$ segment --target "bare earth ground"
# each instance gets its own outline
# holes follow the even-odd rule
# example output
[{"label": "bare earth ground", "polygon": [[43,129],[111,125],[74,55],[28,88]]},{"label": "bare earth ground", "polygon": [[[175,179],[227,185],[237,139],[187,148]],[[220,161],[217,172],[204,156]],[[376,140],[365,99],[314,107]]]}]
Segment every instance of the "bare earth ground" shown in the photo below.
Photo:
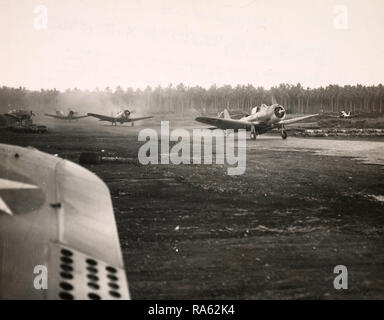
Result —
[{"label": "bare earth ground", "polygon": [[[247,170],[243,176],[228,176],[225,165],[167,165],[145,166],[138,163],[137,156],[138,149],[143,143],[137,141],[137,131],[152,123],[142,123],[142,127],[121,126],[116,128],[87,119],[72,123],[47,122],[51,132],[43,135],[27,135],[0,131],[0,142],[33,147],[77,162],[81,151],[97,151],[103,149],[110,154],[128,158],[125,163],[107,163],[87,166],[105,181],[110,188],[132,297],[136,299],[303,299],[384,298],[384,204],[383,200],[384,192],[384,141],[315,139],[290,137],[285,142],[277,136],[260,136],[257,141],[247,141]],[[341,264],[347,266],[349,273],[349,290],[338,291],[333,288],[333,267]]]}]

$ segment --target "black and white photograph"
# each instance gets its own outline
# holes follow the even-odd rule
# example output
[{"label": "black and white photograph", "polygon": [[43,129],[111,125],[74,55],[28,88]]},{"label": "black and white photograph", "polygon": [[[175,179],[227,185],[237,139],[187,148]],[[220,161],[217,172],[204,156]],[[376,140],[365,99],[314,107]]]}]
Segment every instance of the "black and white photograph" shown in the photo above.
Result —
[{"label": "black and white photograph", "polygon": [[241,313],[236,301],[275,300],[384,300],[384,2],[380,0],[94,0],[0,0],[0,300],[82,300],[147,301],[142,313],[150,319],[170,319],[235,318]]}]

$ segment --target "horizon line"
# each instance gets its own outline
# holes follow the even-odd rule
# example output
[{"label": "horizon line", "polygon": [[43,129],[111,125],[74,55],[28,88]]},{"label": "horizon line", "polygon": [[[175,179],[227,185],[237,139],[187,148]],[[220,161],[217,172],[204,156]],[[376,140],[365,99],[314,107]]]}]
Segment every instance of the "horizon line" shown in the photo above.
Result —
[{"label": "horizon line", "polygon": [[124,87],[120,85],[114,86],[105,86],[104,88],[96,87],[91,89],[87,88],[72,87],[63,89],[58,89],[54,87],[48,88],[39,88],[41,89],[27,87],[21,85],[17,86],[13,86],[2,84],[1,83],[0,88],[7,87],[5,88],[20,89],[24,89],[30,91],[43,91],[41,90],[50,91],[56,91],[64,93],[69,90],[72,91],[74,90],[96,92],[94,91],[104,91],[108,88],[112,91],[116,91],[117,87],[124,91],[128,89],[144,91],[149,87],[153,90],[157,88],[166,89],[170,87],[176,89],[181,83],[184,87],[189,88],[199,87],[208,90],[214,86],[216,86],[216,90],[217,89],[229,86],[233,89],[239,86],[244,87],[251,86],[255,88],[262,88],[268,91],[274,88],[279,88],[280,85],[295,87],[299,85],[306,90],[311,90],[315,89],[326,88],[330,86],[336,86],[344,88],[344,87],[349,86],[354,87],[358,86],[369,87],[378,87],[383,86],[383,83],[381,82],[374,84],[362,84],[364,83],[345,84],[329,83],[326,85],[322,85],[314,87],[306,86],[301,83],[302,82],[290,83],[282,82],[269,87],[265,87],[262,85],[256,85],[251,83],[235,84],[225,84],[217,85],[215,82],[208,86],[205,86],[197,84],[191,85],[187,85],[183,82],[175,83],[170,83],[165,86],[159,84],[157,85],[151,85],[149,84],[143,87],[132,87],[128,86]]}]

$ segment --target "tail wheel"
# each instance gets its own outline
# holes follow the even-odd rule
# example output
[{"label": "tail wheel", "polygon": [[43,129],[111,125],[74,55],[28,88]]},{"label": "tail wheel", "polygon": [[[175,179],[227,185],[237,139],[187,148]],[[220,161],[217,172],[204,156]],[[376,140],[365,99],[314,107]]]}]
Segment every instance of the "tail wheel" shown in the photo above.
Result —
[{"label": "tail wheel", "polygon": [[286,131],[284,129],[281,133],[282,140],[283,139],[287,139],[287,135],[288,136]]}]

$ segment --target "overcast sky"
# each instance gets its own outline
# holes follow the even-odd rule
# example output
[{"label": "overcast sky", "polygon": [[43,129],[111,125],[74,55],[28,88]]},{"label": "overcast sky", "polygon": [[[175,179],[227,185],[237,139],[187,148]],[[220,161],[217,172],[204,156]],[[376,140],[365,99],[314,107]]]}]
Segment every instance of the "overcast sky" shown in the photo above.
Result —
[{"label": "overcast sky", "polygon": [[[177,84],[209,86],[213,84],[249,84],[267,87],[281,83],[300,83],[305,86],[314,87],[330,84],[374,84],[383,83],[384,69],[384,0],[226,0],[169,0],[163,1],[141,0],[40,0],[0,0],[0,85],[15,86],[25,86],[30,89],[51,88],[63,89],[72,88],[90,89],[121,86],[125,88]],[[37,5],[44,5],[47,9],[47,26],[42,18],[43,11]],[[334,10],[337,5],[343,5],[347,10],[347,22],[344,8]]]}]

